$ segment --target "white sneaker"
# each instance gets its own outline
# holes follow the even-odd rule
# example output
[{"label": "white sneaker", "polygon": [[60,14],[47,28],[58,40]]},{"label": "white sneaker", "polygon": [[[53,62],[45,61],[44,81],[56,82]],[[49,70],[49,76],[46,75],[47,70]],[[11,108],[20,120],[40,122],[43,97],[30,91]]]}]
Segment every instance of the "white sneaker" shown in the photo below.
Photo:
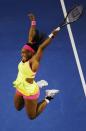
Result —
[{"label": "white sneaker", "polygon": [[37,82],[37,83],[40,89],[41,88],[47,86],[48,86],[48,82],[44,80],[41,80]]},{"label": "white sneaker", "polygon": [[46,90],[46,97],[52,97],[52,98],[61,91],[59,90],[54,89],[50,90]]}]

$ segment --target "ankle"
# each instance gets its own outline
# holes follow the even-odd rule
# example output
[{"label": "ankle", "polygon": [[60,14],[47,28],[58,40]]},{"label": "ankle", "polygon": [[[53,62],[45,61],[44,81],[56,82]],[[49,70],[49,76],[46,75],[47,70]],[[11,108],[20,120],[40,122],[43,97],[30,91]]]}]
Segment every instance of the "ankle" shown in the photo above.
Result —
[{"label": "ankle", "polygon": [[53,98],[54,97],[48,96],[45,98],[45,100],[48,104]]}]

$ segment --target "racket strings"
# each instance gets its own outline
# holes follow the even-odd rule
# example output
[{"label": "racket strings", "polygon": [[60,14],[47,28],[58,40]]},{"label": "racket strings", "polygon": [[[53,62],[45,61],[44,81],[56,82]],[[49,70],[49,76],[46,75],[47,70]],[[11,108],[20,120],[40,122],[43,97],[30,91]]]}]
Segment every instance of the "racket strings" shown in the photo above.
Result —
[{"label": "racket strings", "polygon": [[79,6],[73,9],[73,10],[69,12],[68,17],[69,22],[71,22],[75,21],[81,16],[83,8],[81,7],[83,6]]}]

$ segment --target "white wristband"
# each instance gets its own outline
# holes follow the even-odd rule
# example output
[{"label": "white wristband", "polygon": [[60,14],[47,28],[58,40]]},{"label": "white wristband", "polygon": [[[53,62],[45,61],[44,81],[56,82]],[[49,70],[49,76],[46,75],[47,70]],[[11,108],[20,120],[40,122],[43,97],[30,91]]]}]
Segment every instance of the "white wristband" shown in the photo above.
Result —
[{"label": "white wristband", "polygon": [[49,38],[53,38],[55,36],[51,33],[49,36]]},{"label": "white wristband", "polygon": [[54,30],[59,31],[60,31],[60,27],[58,27]]}]

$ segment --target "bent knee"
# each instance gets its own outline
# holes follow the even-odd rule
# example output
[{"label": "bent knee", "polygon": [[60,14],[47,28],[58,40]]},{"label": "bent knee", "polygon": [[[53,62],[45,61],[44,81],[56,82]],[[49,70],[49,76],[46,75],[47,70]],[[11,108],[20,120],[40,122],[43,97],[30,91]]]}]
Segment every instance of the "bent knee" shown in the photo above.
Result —
[{"label": "bent knee", "polygon": [[21,111],[24,106],[21,106],[17,104],[15,104],[15,107],[17,111]]},{"label": "bent knee", "polygon": [[31,120],[33,120],[37,117],[35,116],[29,116],[30,121]]},{"label": "bent knee", "polygon": [[34,120],[36,118],[36,114],[27,114],[27,115],[30,120]]},{"label": "bent knee", "polygon": [[18,111],[21,111],[22,109],[23,108],[16,107],[17,112]]}]

